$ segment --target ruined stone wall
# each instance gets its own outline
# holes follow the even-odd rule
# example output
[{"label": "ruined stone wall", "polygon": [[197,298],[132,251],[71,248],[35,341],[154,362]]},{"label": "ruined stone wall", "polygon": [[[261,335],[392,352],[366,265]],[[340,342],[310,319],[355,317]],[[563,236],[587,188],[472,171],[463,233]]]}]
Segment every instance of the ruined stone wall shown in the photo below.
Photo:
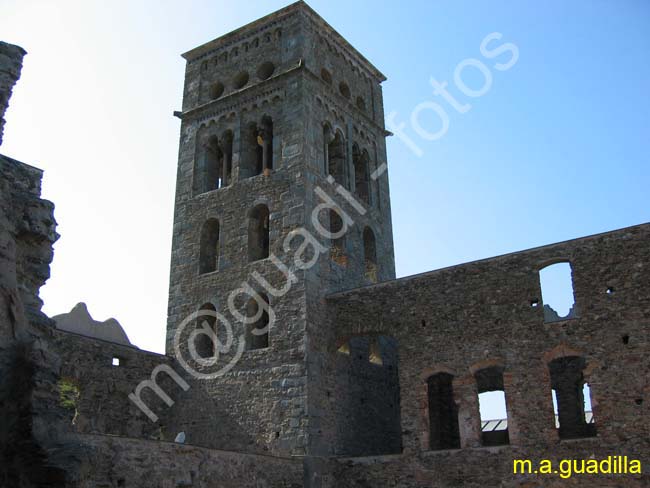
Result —
[{"label": "ruined stone wall", "polygon": [[[336,388],[327,395],[336,414],[335,444],[331,448],[335,455],[353,455],[364,456],[397,453],[401,453],[401,429],[399,413],[400,398],[399,391],[397,346],[390,338],[354,337],[344,345],[345,352],[337,351],[335,365]],[[378,348],[377,352],[372,350],[374,340]],[[379,356],[373,356],[378,352]]]},{"label": "ruined stone wall", "polygon": [[100,486],[134,488],[148,487],[155,488],[196,487],[218,486],[222,488],[256,488],[262,486],[278,488],[298,488],[303,486],[303,466],[301,460],[257,455],[246,455],[172,443],[93,435],[82,435],[81,439],[87,449],[87,471],[79,478],[75,488],[94,488]]},{"label": "ruined stone wall", "polygon": [[12,93],[13,87],[19,78],[22,67],[22,61],[23,57],[26,53],[21,47],[0,41],[0,145],[2,143],[5,120],[4,116],[9,104],[9,100]]},{"label": "ruined stone wall", "polygon": [[[128,397],[136,388],[139,383],[150,379],[155,368],[161,365],[167,365],[182,372],[169,357],[127,346],[57,330],[54,335],[54,344],[58,353],[64,360],[61,366],[59,384],[71,388],[70,401],[66,404],[73,432],[105,434],[152,439],[173,440],[177,432],[168,432],[166,418],[169,414],[169,407],[149,388],[143,389],[142,400],[161,420],[153,423]],[[182,389],[163,371],[157,378],[157,383],[172,398],[179,396]]]},{"label": "ruined stone wall", "polygon": [[[399,373],[401,397],[401,422],[404,456],[346,465],[336,486],[354,486],[355,480],[363,479],[386,486],[483,486],[503,479],[506,487],[523,482],[557,482],[533,476],[512,476],[512,458],[547,459],[604,457],[618,453],[650,463],[650,432],[648,427],[650,376],[650,246],[650,225],[644,225],[461,265],[331,296],[328,301],[337,336],[342,339],[357,335],[368,336],[380,334],[394,337],[399,343]],[[554,419],[549,368],[550,360],[574,355],[585,359],[584,377],[591,390],[596,437],[560,441]],[[460,450],[430,451],[426,381],[429,376],[440,371],[453,374],[454,401],[458,407],[461,442]],[[492,365],[503,366],[510,444],[498,447],[482,447],[475,372]],[[538,270],[556,261],[570,261],[573,272],[573,288],[579,315],[571,320],[545,323]],[[607,486],[611,481],[576,477],[571,483]],[[640,486],[649,481],[647,475],[625,477],[626,486]]]},{"label": "ruined stone wall", "polygon": [[0,485],[17,487],[56,486],[65,479],[65,470],[72,465],[71,452],[55,448],[67,431],[62,421],[66,414],[59,406],[56,379],[60,359],[50,346],[52,324],[41,312],[41,302],[38,296],[39,289],[49,276],[49,264],[52,258],[52,244],[58,237],[54,230],[53,204],[40,198],[41,171],[0,154],[0,420]]}]

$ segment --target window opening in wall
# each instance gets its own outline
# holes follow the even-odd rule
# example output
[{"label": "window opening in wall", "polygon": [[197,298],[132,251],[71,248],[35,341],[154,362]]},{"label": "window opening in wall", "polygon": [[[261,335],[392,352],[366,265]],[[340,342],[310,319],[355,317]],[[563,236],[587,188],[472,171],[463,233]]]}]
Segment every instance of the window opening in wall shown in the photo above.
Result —
[{"label": "window opening in wall", "polygon": [[475,373],[478,393],[482,443],[485,446],[492,446],[509,444],[509,438],[508,423],[505,394],[503,380],[503,368],[495,366],[483,369]]},{"label": "window opening in wall", "polygon": [[[200,307],[195,326],[197,330],[208,328],[216,335],[216,307],[210,303],[205,303]],[[211,337],[204,333],[197,334],[194,340],[194,348],[198,358],[203,359],[214,357],[216,352],[215,344]]]},{"label": "window opening in wall", "polygon": [[428,394],[429,423],[430,433],[430,449],[434,450],[449,449],[456,449],[460,448],[460,438],[458,418],[458,408],[454,399],[453,384],[453,375],[446,373],[438,373],[428,378],[427,382]]},{"label": "window opening in wall", "polygon": [[230,183],[232,164],[232,131],[226,131],[220,139],[216,136],[211,136],[206,142],[202,142],[197,151],[197,156],[195,164],[195,174],[194,187],[195,193],[202,193],[222,188]]},{"label": "window opening in wall", "polygon": [[345,145],[345,140],[341,132],[337,130],[330,139],[326,139],[327,149],[326,147],[327,159],[327,173],[332,176],[337,183],[345,187],[346,155],[347,153]]},{"label": "window opening in wall", "polygon": [[548,266],[540,270],[539,274],[542,293],[542,298],[544,305],[544,318],[546,322],[554,322],[574,318],[578,315],[574,297],[571,265],[567,262],[563,262]]},{"label": "window opening in wall", "polygon": [[367,205],[370,203],[369,198],[370,193],[369,190],[369,155],[366,150],[360,151],[356,143],[353,147],[353,157],[354,179],[355,183],[354,192],[359,199]]},{"label": "window opening in wall", "polygon": [[585,364],[584,358],[573,356],[555,359],[549,363],[551,378],[552,395],[556,424],[561,439],[566,439],[596,436],[596,428],[591,403],[591,391],[583,376]]},{"label": "window opening in wall", "polygon": [[369,362],[376,365],[383,365],[383,361],[380,344],[377,338],[373,338],[370,343],[369,356]]},{"label": "window opening in wall", "polygon": [[369,227],[365,227],[363,234],[364,264],[364,272],[367,279],[373,283],[378,283],[378,270],[376,246],[376,240],[373,232]]},{"label": "window opening in wall", "polygon": [[324,67],[321,71],[321,77],[326,83],[331,85],[332,83],[332,79],[331,75],[328,70],[327,71]]},{"label": "window opening in wall", "polygon": [[236,75],[236,76],[233,80],[233,87],[236,89],[240,89],[242,88],[248,83],[249,79],[249,75],[247,72],[243,71]]},{"label": "window opening in wall", "polygon": [[242,145],[242,161],[240,169],[240,178],[244,179],[261,174],[269,175],[274,166],[273,151],[273,123],[271,117],[265,115],[259,123],[252,122],[248,124],[243,136]]},{"label": "window opening in wall", "polygon": [[213,100],[220,98],[223,94],[225,89],[224,85],[220,82],[216,82],[211,86],[210,91],[210,98]]},{"label": "window opening in wall", "polygon": [[350,89],[348,85],[344,82],[339,83],[339,90],[340,92],[344,97],[349,99],[351,95]]},{"label": "window opening in wall", "polygon": [[248,318],[258,317],[252,324],[247,324],[246,337],[246,350],[253,350],[269,348],[269,333],[268,296],[264,294],[260,294],[263,304],[262,306],[252,297],[247,304],[246,310],[246,314]]},{"label": "window opening in wall", "polygon": [[[344,250],[344,236],[340,237],[331,239],[330,248],[330,257],[332,261],[342,266],[347,266],[347,257]],[[343,221],[340,215],[335,210],[329,210],[329,232],[334,235],[338,235],[343,230]]]},{"label": "window opening in wall", "polygon": [[270,232],[270,216],[268,206],[260,204],[251,211],[249,219],[248,242],[248,250],[249,262],[251,262],[267,258],[269,256]]},{"label": "window opening in wall", "polygon": [[218,219],[210,219],[204,223],[201,233],[200,240],[199,265],[199,270],[200,274],[208,273],[216,271],[218,266],[220,227]]},{"label": "window opening in wall", "polygon": [[120,358],[118,357],[113,357],[112,360],[112,366],[120,366]]},{"label": "window opening in wall", "polygon": [[260,80],[265,80],[271,77],[275,71],[275,67],[273,63],[269,62],[264,62],[264,63],[260,65],[257,71],[257,75]]}]

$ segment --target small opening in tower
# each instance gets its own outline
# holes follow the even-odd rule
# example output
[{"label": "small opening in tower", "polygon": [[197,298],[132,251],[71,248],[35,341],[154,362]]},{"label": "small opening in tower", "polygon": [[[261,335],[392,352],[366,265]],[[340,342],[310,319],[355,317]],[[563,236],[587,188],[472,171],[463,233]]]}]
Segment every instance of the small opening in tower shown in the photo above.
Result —
[{"label": "small opening in tower", "polygon": [[339,87],[339,91],[344,97],[349,99],[351,95],[350,89],[348,85],[344,82],[340,82]]},{"label": "small opening in tower", "polygon": [[233,87],[236,89],[240,89],[243,87],[248,83],[249,79],[249,74],[245,71],[243,71],[238,74],[237,74],[233,80]]},{"label": "small opening in tower", "polygon": [[275,70],[275,65],[270,62],[265,62],[260,65],[257,71],[257,75],[260,80],[265,80],[271,77]]},{"label": "small opening in tower", "polygon": [[365,227],[363,234],[364,264],[364,271],[366,278],[373,283],[378,283],[378,270],[376,246],[376,242],[374,234],[370,227]]},{"label": "small opening in tower", "polygon": [[251,262],[267,258],[269,256],[270,226],[270,216],[268,206],[261,204],[254,207],[249,216],[248,245],[248,250],[249,262]]},{"label": "small opening in tower", "polygon": [[120,358],[118,357],[113,357],[112,360],[112,366],[120,366]]},{"label": "small opening in tower", "polygon": [[246,309],[246,316],[254,322],[247,325],[246,334],[246,349],[252,350],[269,348],[269,300],[267,295],[263,294],[259,294],[257,298],[251,298],[247,304]]},{"label": "small opening in tower", "polygon": [[210,98],[213,100],[217,99],[223,95],[225,89],[224,85],[220,82],[215,82],[212,86],[210,90]]},{"label": "small opening in tower", "polygon": [[332,77],[330,73],[327,69],[323,68],[321,70],[321,79],[326,82],[326,83],[331,85],[332,83]]}]

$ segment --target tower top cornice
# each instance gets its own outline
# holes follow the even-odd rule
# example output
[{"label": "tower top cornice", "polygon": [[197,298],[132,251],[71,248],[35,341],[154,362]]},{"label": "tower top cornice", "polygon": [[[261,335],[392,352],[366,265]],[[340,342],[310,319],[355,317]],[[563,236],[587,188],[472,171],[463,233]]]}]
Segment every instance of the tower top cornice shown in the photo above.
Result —
[{"label": "tower top cornice", "polygon": [[380,71],[315,11],[304,1],[300,0],[283,8],[190,50],[184,53],[182,57],[191,63],[216,53],[223,49],[228,48],[250,36],[256,35],[272,26],[279,24],[288,18],[297,15],[302,15],[308,20],[312,22],[320,34],[336,44],[346,57],[350,58],[380,83],[386,80],[385,75]]}]

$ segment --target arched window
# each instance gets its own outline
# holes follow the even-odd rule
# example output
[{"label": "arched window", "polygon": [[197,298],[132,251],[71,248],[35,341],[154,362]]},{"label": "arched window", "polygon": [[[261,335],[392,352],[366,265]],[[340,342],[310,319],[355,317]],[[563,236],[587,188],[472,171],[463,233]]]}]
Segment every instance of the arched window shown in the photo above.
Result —
[{"label": "arched window", "polygon": [[247,324],[246,335],[246,349],[250,350],[261,349],[269,347],[269,316],[267,311],[269,304],[268,296],[264,294],[259,294],[265,304],[260,311],[260,304],[253,298],[250,299],[246,308],[248,317],[255,317],[259,315],[259,317],[253,324]]},{"label": "arched window", "polygon": [[209,219],[204,224],[201,231],[200,240],[199,267],[199,272],[202,274],[216,271],[218,267],[220,230],[220,225],[218,219]]},{"label": "arched window", "polygon": [[360,151],[356,143],[353,147],[353,162],[355,181],[355,186],[354,191],[361,201],[369,205],[369,156],[366,150]]},{"label": "arched window", "polygon": [[371,282],[376,283],[378,280],[378,269],[375,237],[373,231],[368,227],[366,227],[363,232],[364,265],[364,269],[365,275]]},{"label": "arched window", "polygon": [[556,418],[559,425],[558,430],[561,439],[588,437],[596,435],[596,429],[593,419],[593,413],[586,411],[584,392],[590,393],[590,389],[585,387],[586,383],[583,373],[586,364],[584,358],[576,356],[568,356],[555,359],[548,364],[551,378],[552,395],[555,401]]},{"label": "arched window", "polygon": [[259,124],[255,123],[249,124],[242,139],[243,150],[242,159],[243,159],[240,171],[241,178],[247,178],[261,174],[273,168],[273,124],[272,119],[268,116],[264,116]]},{"label": "arched window", "polygon": [[346,154],[345,139],[340,131],[336,131],[334,135],[327,143],[327,166],[329,175],[331,175],[338,184],[345,186]]},{"label": "arched window", "polygon": [[[196,322],[196,329],[204,329],[207,325],[216,335],[216,307],[210,303],[206,303],[200,307],[198,316]],[[207,334],[197,334],[195,341],[196,352],[199,358],[204,359],[212,357],[215,355],[215,344]]]},{"label": "arched window", "polygon": [[456,449],[460,448],[460,438],[458,416],[458,408],[454,400],[453,383],[453,375],[442,372],[431,376],[427,379],[428,395],[429,425],[430,431],[430,449],[434,450],[449,449]]},{"label": "arched window", "polygon": [[479,402],[479,410],[481,423],[482,443],[485,446],[492,446],[509,444],[509,438],[506,403],[505,402],[505,394],[503,380],[503,367],[493,366],[479,370],[475,373]]},{"label": "arched window", "polygon": [[574,318],[578,316],[573,289],[571,264],[568,262],[560,262],[542,268],[539,272],[540,283],[542,294],[544,318],[545,322],[554,322]]},{"label": "arched window", "polygon": [[261,121],[257,139],[258,146],[261,147],[261,160],[262,172],[273,169],[273,126],[272,119],[268,116],[264,116]]},{"label": "arched window", "polygon": [[221,170],[222,174],[221,179],[221,188],[231,184],[233,145],[233,135],[232,131],[228,130],[223,133],[220,142],[220,144],[223,155],[223,160]]},{"label": "arched window", "polygon": [[204,192],[220,188],[222,183],[222,171],[223,155],[216,136],[210,138],[205,148],[204,157]]},{"label": "arched window", "polygon": [[266,205],[260,204],[252,210],[249,217],[248,234],[248,250],[249,262],[252,262],[269,257],[269,232],[270,228],[269,215],[269,210]]},{"label": "arched window", "polygon": [[232,164],[232,131],[226,131],[220,140],[216,136],[212,136],[205,142],[200,143],[200,150],[196,160],[195,171],[195,193],[202,193],[221,188],[229,184]]}]

